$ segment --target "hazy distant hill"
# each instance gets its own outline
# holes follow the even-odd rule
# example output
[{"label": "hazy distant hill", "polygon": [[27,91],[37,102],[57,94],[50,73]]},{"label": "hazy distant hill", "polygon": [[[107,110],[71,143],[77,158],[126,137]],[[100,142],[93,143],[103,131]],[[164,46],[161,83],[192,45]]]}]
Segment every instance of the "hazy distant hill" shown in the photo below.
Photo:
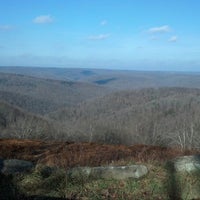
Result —
[{"label": "hazy distant hill", "polygon": [[200,88],[200,73],[178,72],[151,72],[139,71],[117,70],[91,69],[55,68],[17,67],[0,67],[0,72],[12,73],[21,74],[43,78],[54,79],[58,80],[77,81],[91,83],[111,88],[116,90],[133,89],[138,88],[161,87],[183,87],[196,88]]},{"label": "hazy distant hill", "polygon": [[42,114],[45,114],[49,112],[57,110],[58,108],[67,107],[73,106],[83,101],[101,96],[108,93],[110,91],[103,87],[97,86],[93,84],[77,82],[67,81],[61,81],[46,79],[37,78],[23,75],[19,75],[11,74],[0,73],[0,100],[3,100],[9,103],[20,107],[30,112]]}]

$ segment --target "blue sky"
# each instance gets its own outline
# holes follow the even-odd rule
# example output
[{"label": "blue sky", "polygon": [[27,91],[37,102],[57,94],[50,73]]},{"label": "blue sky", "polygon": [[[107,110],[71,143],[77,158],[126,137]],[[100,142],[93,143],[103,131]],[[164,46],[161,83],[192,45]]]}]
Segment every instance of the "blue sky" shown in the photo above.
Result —
[{"label": "blue sky", "polygon": [[200,0],[110,0],[0,0],[0,66],[24,66],[69,67],[101,68],[118,69],[151,70],[196,71],[200,71]]}]

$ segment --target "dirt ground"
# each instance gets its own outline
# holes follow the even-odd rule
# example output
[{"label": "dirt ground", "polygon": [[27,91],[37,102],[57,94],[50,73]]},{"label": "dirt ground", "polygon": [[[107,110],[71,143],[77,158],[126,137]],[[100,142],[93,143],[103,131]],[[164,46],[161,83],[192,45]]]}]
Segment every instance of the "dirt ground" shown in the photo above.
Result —
[{"label": "dirt ground", "polygon": [[196,150],[192,150],[182,151],[177,148],[169,148],[156,146],[138,145],[129,146],[119,145],[111,145],[92,143],[81,143],[49,141],[29,140],[7,139],[0,139],[0,157],[4,159],[12,159],[10,158],[21,159],[31,161],[35,163],[42,163],[51,166],[56,166],[68,168],[76,166],[96,166],[109,164],[115,161],[125,160],[129,160],[137,162],[160,161],[165,161],[176,157],[182,155],[188,155],[200,153]]}]

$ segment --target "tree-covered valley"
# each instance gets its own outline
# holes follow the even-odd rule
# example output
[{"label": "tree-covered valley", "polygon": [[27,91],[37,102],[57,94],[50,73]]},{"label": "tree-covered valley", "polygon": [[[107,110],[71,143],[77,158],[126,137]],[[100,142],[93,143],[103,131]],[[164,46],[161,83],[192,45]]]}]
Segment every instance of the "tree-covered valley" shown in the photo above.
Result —
[{"label": "tree-covered valley", "polygon": [[1,137],[6,138],[27,138],[57,140],[97,142],[101,143],[130,145],[135,144],[143,144],[169,146],[178,146],[184,149],[186,148],[199,147],[200,115],[200,74],[196,73],[160,72],[150,72],[102,70],[83,69],[29,68],[16,68],[2,67],[0,70],[0,119]]}]

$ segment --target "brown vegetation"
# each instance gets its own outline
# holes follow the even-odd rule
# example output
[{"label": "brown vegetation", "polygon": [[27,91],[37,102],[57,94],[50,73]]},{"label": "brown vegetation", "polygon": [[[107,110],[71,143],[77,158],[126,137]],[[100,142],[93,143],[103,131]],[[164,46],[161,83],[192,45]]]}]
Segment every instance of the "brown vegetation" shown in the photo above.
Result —
[{"label": "brown vegetation", "polygon": [[59,142],[47,142],[36,140],[27,140],[5,139],[0,139],[0,157],[5,159],[12,158],[22,159],[32,161],[35,163],[41,163],[46,164],[50,166],[58,166],[67,168],[77,166],[95,166],[109,164],[114,161],[125,160],[127,159],[136,162],[166,161],[180,155],[188,155],[196,153],[200,153],[196,150],[189,150],[184,152],[177,148],[169,148],[156,146],[138,145],[131,146],[117,145],[109,145],[93,143],[81,143]]}]

